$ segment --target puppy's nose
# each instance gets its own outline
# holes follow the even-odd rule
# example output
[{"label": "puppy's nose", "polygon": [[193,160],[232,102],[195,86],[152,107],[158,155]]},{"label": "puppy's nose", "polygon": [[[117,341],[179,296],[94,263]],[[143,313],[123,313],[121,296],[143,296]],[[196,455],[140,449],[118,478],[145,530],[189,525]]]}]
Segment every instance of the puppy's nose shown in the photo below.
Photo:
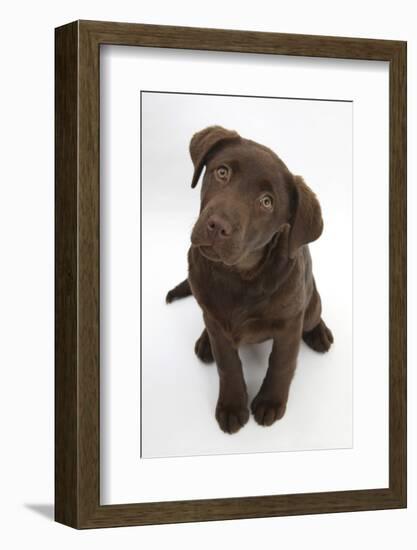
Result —
[{"label": "puppy's nose", "polygon": [[224,239],[229,237],[232,233],[232,226],[228,221],[223,219],[216,215],[211,215],[207,221],[207,227],[208,235],[215,239],[216,238],[220,238]]}]

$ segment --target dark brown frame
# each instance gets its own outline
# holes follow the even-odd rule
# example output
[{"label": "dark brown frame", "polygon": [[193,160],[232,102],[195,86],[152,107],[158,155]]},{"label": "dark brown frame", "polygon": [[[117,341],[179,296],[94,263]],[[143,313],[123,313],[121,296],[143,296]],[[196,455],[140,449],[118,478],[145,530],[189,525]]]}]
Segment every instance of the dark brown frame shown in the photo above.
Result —
[{"label": "dark brown frame", "polygon": [[[55,71],[56,81],[56,283],[55,452],[55,521],[77,528],[89,528],[320,513],[398,508],[406,507],[406,42],[394,41],[179,27],[85,21],[77,21],[56,29],[55,39],[56,51]],[[101,44],[110,44],[332,58],[389,61],[390,95],[390,162],[389,309],[389,488],[319,493],[115,505],[100,505],[99,494],[99,364],[99,53]]]}]

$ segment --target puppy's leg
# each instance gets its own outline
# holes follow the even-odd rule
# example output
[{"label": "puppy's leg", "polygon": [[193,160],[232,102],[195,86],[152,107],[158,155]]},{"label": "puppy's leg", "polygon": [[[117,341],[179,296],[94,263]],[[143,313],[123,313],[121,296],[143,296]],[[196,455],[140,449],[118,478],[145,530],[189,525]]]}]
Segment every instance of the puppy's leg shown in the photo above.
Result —
[{"label": "puppy's leg", "polygon": [[177,299],[183,298],[188,296],[192,294],[188,279],[186,279],[180,283],[175,287],[168,292],[166,296],[166,303],[168,304]]},{"label": "puppy's leg", "polygon": [[321,300],[314,281],[313,282],[314,286],[311,298],[305,313],[303,331],[303,339],[307,345],[314,350],[322,353],[328,351],[334,340],[332,333],[321,318]]},{"label": "puppy's leg", "polygon": [[269,426],[284,416],[286,408],[290,386],[295,370],[298,353],[301,339],[302,325],[302,318],[300,316],[288,322],[287,321],[285,328],[274,337],[272,350],[269,359],[269,364],[267,372],[260,389],[257,395],[252,402],[251,409],[256,421],[261,425]]},{"label": "puppy's leg", "polygon": [[204,329],[201,335],[198,339],[195,344],[195,352],[197,356],[203,362],[207,364],[214,362],[214,359],[208,334],[207,329]]},{"label": "puppy's leg", "polygon": [[215,413],[216,418],[220,427],[224,432],[232,434],[236,432],[245,425],[249,417],[249,413],[247,405],[247,392],[240,359],[237,350],[233,348],[231,344],[227,339],[219,326],[213,321],[208,320],[205,315],[206,326],[209,336],[214,357],[216,361],[219,375],[219,395]]}]

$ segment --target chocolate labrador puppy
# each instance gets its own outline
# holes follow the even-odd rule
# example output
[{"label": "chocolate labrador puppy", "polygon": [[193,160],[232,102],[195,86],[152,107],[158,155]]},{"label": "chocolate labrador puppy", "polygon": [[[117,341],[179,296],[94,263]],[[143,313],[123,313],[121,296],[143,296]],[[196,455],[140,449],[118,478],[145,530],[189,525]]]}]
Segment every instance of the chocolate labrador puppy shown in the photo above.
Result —
[{"label": "chocolate labrador puppy", "polygon": [[220,380],[216,417],[222,431],[235,434],[249,420],[248,397],[238,350],[240,345],[273,340],[268,369],[258,393],[250,405],[256,421],[268,427],[284,415],[301,339],[316,351],[326,352],[334,339],[321,317],[321,300],[314,281],[310,252],[307,244],[317,239],[322,234],[323,224],[320,206],[316,197],[300,176],[294,176],[278,156],[268,148],[219,126],[211,126],[195,134],[190,142],[190,152],[194,167],[192,187],[196,186],[204,167],[200,213],[191,235],[191,246],[188,253],[189,277],[166,295],[167,302],[193,294],[202,309],[205,327],[195,346],[196,355],[205,363],[216,361]]}]

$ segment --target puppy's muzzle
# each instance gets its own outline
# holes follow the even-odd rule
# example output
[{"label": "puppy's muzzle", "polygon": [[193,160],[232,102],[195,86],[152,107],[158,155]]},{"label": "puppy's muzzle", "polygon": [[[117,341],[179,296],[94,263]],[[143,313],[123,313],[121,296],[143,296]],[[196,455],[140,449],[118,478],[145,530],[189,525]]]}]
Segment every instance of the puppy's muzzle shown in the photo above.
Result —
[{"label": "puppy's muzzle", "polygon": [[233,232],[233,228],[230,222],[224,218],[218,215],[214,214],[207,219],[206,225],[206,234],[209,242],[213,244],[224,241],[228,239],[232,236]]}]

